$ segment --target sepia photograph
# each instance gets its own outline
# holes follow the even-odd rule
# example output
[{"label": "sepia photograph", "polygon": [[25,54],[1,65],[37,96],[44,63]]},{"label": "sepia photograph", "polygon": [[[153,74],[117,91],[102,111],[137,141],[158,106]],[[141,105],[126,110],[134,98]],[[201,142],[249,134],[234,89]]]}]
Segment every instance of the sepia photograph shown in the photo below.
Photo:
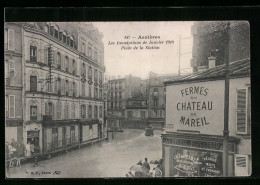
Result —
[{"label": "sepia photograph", "polygon": [[251,125],[250,25],[248,21],[231,20],[227,21],[154,21],[94,22],[4,22],[5,117],[5,175],[7,179],[20,178],[155,178],[198,177],[249,177],[252,171]]}]

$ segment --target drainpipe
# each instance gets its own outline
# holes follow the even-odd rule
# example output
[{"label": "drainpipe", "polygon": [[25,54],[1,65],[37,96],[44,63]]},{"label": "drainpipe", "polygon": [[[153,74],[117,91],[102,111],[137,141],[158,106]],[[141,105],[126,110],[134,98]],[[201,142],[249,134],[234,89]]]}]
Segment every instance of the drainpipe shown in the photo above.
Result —
[{"label": "drainpipe", "polygon": [[229,61],[229,51],[230,33],[230,22],[228,22],[227,25],[227,27],[225,31],[227,36],[226,51],[225,56],[226,62],[226,66],[225,85],[225,90],[224,109],[224,123],[223,140],[223,176],[228,176],[228,167],[229,163],[228,156],[228,150],[229,132],[229,80],[230,76]]}]

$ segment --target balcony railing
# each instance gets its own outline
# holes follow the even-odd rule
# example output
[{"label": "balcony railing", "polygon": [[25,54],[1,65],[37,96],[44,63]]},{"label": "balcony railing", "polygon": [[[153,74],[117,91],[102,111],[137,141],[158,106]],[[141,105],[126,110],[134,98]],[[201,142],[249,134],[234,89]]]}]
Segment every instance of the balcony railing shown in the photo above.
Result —
[{"label": "balcony railing", "polygon": [[30,62],[37,62],[37,57],[35,56],[30,56]]}]

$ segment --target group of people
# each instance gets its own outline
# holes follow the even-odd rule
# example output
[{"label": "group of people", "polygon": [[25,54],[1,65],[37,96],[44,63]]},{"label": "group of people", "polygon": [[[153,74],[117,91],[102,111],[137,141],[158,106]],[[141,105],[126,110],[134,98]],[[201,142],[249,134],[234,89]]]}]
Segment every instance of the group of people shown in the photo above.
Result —
[{"label": "group of people", "polygon": [[28,143],[25,145],[24,146],[23,141],[18,142],[13,139],[11,139],[11,142],[6,142],[5,145],[5,152],[6,166],[11,167],[16,166],[20,166],[21,164],[21,158],[26,157],[30,157],[28,156],[34,155],[34,148],[35,148],[33,144],[32,143]]},{"label": "group of people", "polygon": [[146,157],[144,162],[143,162],[140,160],[137,164],[137,165],[141,165],[143,168],[147,169],[148,173],[144,176],[149,177],[162,177],[162,159],[158,161],[157,160],[153,161],[150,161],[150,163],[148,163],[148,159]]}]

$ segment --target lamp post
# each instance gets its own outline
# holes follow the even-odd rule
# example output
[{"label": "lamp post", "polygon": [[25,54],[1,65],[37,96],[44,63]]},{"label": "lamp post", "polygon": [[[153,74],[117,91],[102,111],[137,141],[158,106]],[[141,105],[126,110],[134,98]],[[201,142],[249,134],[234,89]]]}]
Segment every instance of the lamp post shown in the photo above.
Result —
[{"label": "lamp post", "polygon": [[224,108],[224,122],[223,139],[223,176],[228,176],[228,161],[229,163],[228,156],[228,151],[229,133],[229,80],[230,76],[229,61],[229,53],[230,29],[230,21],[229,23],[228,21],[227,26],[225,29],[225,33],[227,37],[226,44],[225,59],[226,64],[225,83],[225,89]]}]

